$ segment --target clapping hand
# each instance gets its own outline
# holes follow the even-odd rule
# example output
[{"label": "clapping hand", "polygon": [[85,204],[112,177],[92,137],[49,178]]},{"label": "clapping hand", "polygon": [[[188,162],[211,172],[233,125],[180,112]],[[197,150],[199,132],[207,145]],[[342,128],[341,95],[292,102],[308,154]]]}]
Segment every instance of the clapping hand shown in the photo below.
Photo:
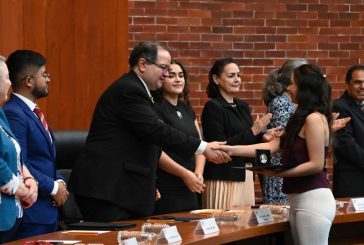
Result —
[{"label": "clapping hand", "polygon": [[283,128],[282,126],[278,126],[278,127],[273,128],[266,131],[266,132],[263,136],[263,141],[268,142],[278,137],[281,137],[283,133]]},{"label": "clapping hand", "polygon": [[272,117],[272,115],[271,113],[267,113],[261,117],[258,115],[251,129],[254,135],[256,135],[262,132],[266,127],[269,123]]},{"label": "clapping hand", "polygon": [[340,114],[338,112],[334,112],[333,114],[332,112],[333,120],[332,131],[335,132],[345,127],[347,124],[351,119],[351,117],[347,117],[338,119],[338,118]]}]

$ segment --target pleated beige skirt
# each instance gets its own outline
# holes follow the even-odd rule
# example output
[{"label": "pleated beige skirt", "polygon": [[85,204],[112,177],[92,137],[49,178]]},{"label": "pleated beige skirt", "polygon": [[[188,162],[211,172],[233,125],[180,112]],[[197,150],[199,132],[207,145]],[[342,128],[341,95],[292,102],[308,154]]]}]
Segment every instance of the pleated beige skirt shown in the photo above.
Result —
[{"label": "pleated beige skirt", "polygon": [[241,209],[247,205],[255,205],[255,196],[254,187],[253,172],[246,170],[246,177],[245,181],[212,180],[205,180],[206,188],[202,195],[202,202],[203,208],[212,209],[221,209],[225,210],[234,209]]}]

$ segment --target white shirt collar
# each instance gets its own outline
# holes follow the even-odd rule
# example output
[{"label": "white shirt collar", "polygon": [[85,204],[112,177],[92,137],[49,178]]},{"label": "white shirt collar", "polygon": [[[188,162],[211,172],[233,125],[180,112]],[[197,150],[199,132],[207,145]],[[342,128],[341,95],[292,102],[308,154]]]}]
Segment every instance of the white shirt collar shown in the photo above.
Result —
[{"label": "white shirt collar", "polygon": [[36,106],[36,104],[34,102],[27,98],[19,94],[15,93],[12,93],[15,95],[20,99],[29,107],[32,112]]},{"label": "white shirt collar", "polygon": [[152,97],[151,93],[148,87],[141,77],[140,78],[137,74],[138,77],[141,81],[145,88],[147,92],[149,97]]}]

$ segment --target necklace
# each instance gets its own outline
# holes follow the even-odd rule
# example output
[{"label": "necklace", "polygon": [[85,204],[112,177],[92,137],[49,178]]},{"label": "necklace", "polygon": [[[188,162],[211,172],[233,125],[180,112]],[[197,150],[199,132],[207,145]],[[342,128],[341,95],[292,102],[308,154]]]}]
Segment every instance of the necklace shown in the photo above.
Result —
[{"label": "necklace", "polygon": [[176,113],[179,118],[179,119],[183,119],[182,113],[177,109],[176,108]]},{"label": "necklace", "polygon": [[179,107],[178,103],[175,105],[174,105],[170,103],[169,103],[174,110],[175,110],[177,115],[180,120],[184,119],[183,118],[183,117],[182,113],[179,111]]},{"label": "necklace", "polygon": [[176,114],[181,121],[183,119],[183,115],[182,114],[179,110],[179,108],[178,99],[176,104],[175,106],[172,102],[171,104],[171,101],[165,98],[166,101],[170,106],[171,107],[176,111]]}]

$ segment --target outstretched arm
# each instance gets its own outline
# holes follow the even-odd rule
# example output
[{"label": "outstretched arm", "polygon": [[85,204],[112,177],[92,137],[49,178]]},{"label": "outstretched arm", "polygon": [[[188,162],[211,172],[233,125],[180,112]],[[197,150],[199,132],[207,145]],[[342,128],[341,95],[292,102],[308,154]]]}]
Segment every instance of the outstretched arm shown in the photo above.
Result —
[{"label": "outstretched arm", "polygon": [[256,144],[248,145],[239,145],[231,146],[227,145],[221,146],[218,148],[226,152],[230,155],[235,156],[250,157],[254,157],[256,153],[256,149],[261,149],[270,150],[271,153],[276,153],[279,149],[280,138],[276,138],[275,139],[269,142]]},{"label": "outstretched arm", "polygon": [[323,170],[325,162],[325,148],[328,144],[329,132],[327,121],[323,120],[324,116],[318,113],[311,113],[306,119],[305,123],[299,134],[301,137],[305,138],[308,152],[309,161],[298,165],[298,166],[282,172],[268,171],[257,171],[260,173],[267,175],[272,175],[282,177],[292,177],[305,176],[315,174]]}]

